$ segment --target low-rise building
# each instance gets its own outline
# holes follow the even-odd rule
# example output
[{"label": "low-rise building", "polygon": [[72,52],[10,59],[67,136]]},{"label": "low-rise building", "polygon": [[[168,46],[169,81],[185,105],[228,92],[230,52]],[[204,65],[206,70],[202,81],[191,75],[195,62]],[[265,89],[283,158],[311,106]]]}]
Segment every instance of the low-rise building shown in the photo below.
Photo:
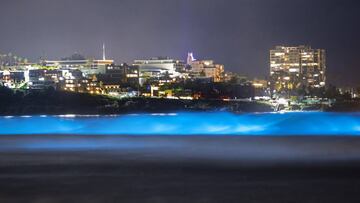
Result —
[{"label": "low-rise building", "polygon": [[5,86],[11,88],[22,88],[25,84],[25,76],[24,71],[10,71],[6,70],[4,71],[0,71],[0,83]]},{"label": "low-rise building", "polygon": [[43,65],[47,67],[54,67],[57,69],[66,70],[68,69],[75,70],[77,69],[82,71],[85,75],[89,76],[99,74],[105,74],[106,70],[106,66],[113,64],[115,62],[112,60],[99,60],[86,59],[82,60],[65,60],[53,61],[47,60],[43,61]]},{"label": "low-rise building", "polygon": [[111,64],[106,66],[106,71],[105,75],[108,80],[116,81],[124,87],[127,87],[138,88],[140,74],[139,67],[135,65],[129,66],[128,64],[124,64],[118,65]]},{"label": "low-rise building", "polygon": [[193,77],[197,77],[202,78],[206,77],[207,78],[211,78],[212,82],[224,82],[224,65],[219,64],[215,64],[213,60],[197,60],[193,57],[193,53],[188,53],[188,57],[187,62],[190,67],[191,67],[190,71],[194,74]]},{"label": "low-rise building", "polygon": [[172,78],[178,77],[182,74],[179,73],[185,69],[185,64],[183,61],[179,60],[172,59],[168,57],[155,57],[157,58],[152,58],[144,60],[135,60],[133,64],[134,65],[138,67],[139,67],[140,75],[141,80],[146,80],[146,78],[159,78],[165,75],[167,75]]}]

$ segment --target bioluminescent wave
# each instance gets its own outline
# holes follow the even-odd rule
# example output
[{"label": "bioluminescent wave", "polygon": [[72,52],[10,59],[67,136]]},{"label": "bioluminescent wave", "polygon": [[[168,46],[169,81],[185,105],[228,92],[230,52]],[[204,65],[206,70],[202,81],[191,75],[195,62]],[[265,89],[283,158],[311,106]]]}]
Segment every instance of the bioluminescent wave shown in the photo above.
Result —
[{"label": "bioluminescent wave", "polygon": [[165,114],[135,114],[111,116],[34,116],[12,117],[0,117],[0,134],[5,135],[49,134],[67,134],[90,135],[264,135],[262,136],[272,135],[360,135],[360,113],[335,113],[313,112],[286,113],[236,114],[221,112],[215,113],[187,113]]}]

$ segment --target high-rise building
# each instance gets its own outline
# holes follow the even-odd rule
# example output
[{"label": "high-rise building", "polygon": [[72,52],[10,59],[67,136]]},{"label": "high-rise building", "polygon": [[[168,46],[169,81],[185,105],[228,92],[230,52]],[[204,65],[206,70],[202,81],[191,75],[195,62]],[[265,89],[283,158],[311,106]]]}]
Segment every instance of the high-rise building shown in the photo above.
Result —
[{"label": "high-rise building", "polygon": [[270,77],[271,87],[274,92],[285,92],[289,93],[300,92],[297,90],[304,90],[307,88],[317,88],[324,87],[326,83],[326,61],[325,50],[321,49],[313,49],[309,46],[301,46],[293,47],[277,46],[276,48],[270,51]]},{"label": "high-rise building", "polygon": [[196,60],[194,57],[192,52],[189,52],[188,55],[187,60],[187,64],[191,64],[193,61],[197,61]]}]

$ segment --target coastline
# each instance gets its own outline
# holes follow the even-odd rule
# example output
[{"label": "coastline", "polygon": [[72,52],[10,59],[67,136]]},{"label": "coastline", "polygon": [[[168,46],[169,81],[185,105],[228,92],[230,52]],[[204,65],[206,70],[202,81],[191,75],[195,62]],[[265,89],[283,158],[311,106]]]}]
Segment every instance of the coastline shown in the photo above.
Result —
[{"label": "coastline", "polygon": [[62,115],[67,114],[90,115],[128,114],[129,113],[168,113],[182,111],[194,112],[213,111],[247,112],[272,112],[273,108],[269,105],[260,102],[250,101],[237,101],[235,102],[219,100],[179,100],[159,98],[135,98],[121,99],[101,98],[101,103],[93,101],[100,98],[95,97],[86,102],[72,101],[65,102],[57,101],[48,101],[44,103],[36,101],[26,102],[21,102],[7,105],[0,108],[0,115],[6,116],[25,115]]}]

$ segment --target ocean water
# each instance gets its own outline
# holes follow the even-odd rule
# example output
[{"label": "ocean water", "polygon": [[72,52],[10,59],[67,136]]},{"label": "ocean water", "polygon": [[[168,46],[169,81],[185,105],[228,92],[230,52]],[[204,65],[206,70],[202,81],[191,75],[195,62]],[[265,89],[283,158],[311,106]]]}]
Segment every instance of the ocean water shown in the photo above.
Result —
[{"label": "ocean water", "polygon": [[337,113],[315,112],[273,113],[262,113],[236,114],[224,112],[204,112],[200,113],[180,112],[181,113],[157,114],[135,114],[104,116],[87,116],[73,115],[51,116],[8,116],[0,117],[0,135],[40,135],[44,134],[49,135],[53,134],[70,135],[151,135],[170,136],[174,135],[187,136],[195,135],[214,136],[313,136],[360,136],[360,113]]}]

